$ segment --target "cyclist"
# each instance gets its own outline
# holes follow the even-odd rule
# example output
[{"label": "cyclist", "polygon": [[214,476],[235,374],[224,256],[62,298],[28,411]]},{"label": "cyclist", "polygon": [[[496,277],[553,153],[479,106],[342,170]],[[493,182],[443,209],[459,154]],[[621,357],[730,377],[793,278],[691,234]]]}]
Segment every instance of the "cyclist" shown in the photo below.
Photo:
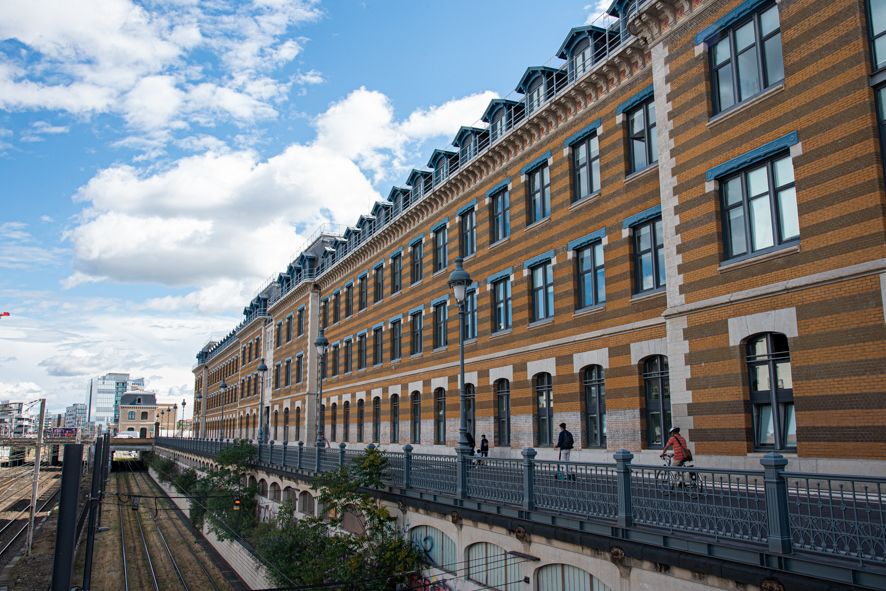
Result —
[{"label": "cyclist", "polygon": [[674,453],[674,466],[682,466],[687,462],[692,461],[692,456],[691,452],[688,448],[686,441],[680,434],[680,428],[674,425],[669,432],[670,436],[665,445],[662,451],[661,457],[664,458],[668,449],[673,447]]}]

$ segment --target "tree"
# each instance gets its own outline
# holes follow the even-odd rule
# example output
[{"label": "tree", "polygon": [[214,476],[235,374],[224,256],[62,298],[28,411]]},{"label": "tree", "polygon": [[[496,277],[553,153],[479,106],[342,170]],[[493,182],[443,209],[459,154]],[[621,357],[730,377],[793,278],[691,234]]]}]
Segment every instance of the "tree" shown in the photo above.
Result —
[{"label": "tree", "polygon": [[[333,585],[340,583],[342,589],[361,591],[385,591],[406,580],[409,574],[423,568],[422,556],[405,537],[384,505],[368,493],[368,489],[379,486],[387,460],[379,450],[371,449],[354,460],[352,466],[318,476],[314,485],[324,512],[322,517],[297,518],[293,505],[287,501],[280,509],[275,523],[260,526],[255,535],[259,553],[268,563],[269,571],[277,584],[282,586],[305,585]],[[364,533],[347,532],[342,526],[346,513],[359,520]]]},{"label": "tree", "polygon": [[[199,480],[194,494],[197,502],[191,505],[202,503],[205,508],[205,515],[195,515],[192,510],[192,517],[206,518],[210,529],[222,540],[237,539],[252,531],[257,524],[257,510],[256,485],[248,485],[248,476],[255,458],[255,447],[247,441],[240,441],[220,451],[216,459],[218,468]],[[235,510],[234,499],[240,499],[239,510]]]}]

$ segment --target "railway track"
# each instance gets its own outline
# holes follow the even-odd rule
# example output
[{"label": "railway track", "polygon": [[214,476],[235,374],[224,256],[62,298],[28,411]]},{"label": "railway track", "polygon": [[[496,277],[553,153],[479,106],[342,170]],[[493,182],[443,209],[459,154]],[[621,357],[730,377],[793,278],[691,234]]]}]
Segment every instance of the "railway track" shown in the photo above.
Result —
[{"label": "railway track", "polygon": [[[6,489],[6,504],[3,513],[10,514],[0,519],[0,564],[5,563],[27,530],[30,508],[31,481],[24,483],[20,482],[18,486],[13,485]],[[43,512],[54,503],[59,491],[58,473],[49,472],[40,476],[39,489],[40,493],[37,499],[37,513]]]},{"label": "railway track", "polygon": [[[178,588],[187,591],[218,591],[232,589],[230,585],[201,548],[168,499],[160,498],[162,494],[144,473],[129,470],[116,473],[115,481],[118,507],[119,549],[118,555],[122,565],[122,586],[125,591],[151,589],[158,591]],[[101,584],[97,579],[93,589],[112,588]],[[118,577],[114,590],[120,588]]]}]

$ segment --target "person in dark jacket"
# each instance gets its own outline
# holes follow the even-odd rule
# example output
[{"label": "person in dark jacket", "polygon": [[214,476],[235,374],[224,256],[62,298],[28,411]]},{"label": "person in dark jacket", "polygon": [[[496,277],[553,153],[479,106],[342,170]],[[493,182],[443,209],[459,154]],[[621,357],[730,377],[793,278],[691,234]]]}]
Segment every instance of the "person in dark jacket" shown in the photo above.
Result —
[{"label": "person in dark jacket", "polygon": [[565,463],[564,471],[570,479],[575,479],[574,475],[569,474],[569,463],[571,451],[574,447],[574,436],[566,429],[566,422],[559,424],[561,430],[559,434],[557,444],[553,447],[559,449],[559,459]]},{"label": "person in dark jacket", "polygon": [[488,457],[489,449],[489,442],[485,435],[485,434],[481,435],[480,450],[480,455],[484,457]]}]

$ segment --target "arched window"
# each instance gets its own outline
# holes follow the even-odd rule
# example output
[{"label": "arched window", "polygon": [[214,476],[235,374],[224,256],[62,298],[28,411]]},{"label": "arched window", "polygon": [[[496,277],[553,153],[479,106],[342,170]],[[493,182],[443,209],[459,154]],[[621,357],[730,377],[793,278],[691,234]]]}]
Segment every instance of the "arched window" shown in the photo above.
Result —
[{"label": "arched window", "polygon": [[238,418],[238,437],[242,437],[243,425],[243,417],[241,414]]},{"label": "arched window", "polygon": [[306,515],[315,515],[315,500],[308,491],[304,491],[300,493],[298,503],[298,511]]},{"label": "arched window", "polygon": [[301,407],[297,407],[295,411],[295,441],[301,441]]},{"label": "arched window", "polygon": [[399,415],[400,411],[399,398],[399,394],[392,394],[390,401],[390,443],[399,443]]},{"label": "arched window", "polygon": [[419,444],[421,440],[421,395],[419,391],[414,391],[411,393],[410,402],[411,412],[410,416],[411,420],[410,429],[410,439],[412,444]]},{"label": "arched window", "polygon": [[271,501],[280,502],[281,500],[281,489],[279,483],[273,482],[270,486],[270,495],[269,497]]},{"label": "arched window", "polygon": [[750,392],[753,414],[754,444],[757,449],[795,450],[797,445],[796,434],[796,423],[793,398],[791,365],[788,340],[785,334],[778,333],[767,333],[755,336],[748,340],[746,349]]},{"label": "arched window", "polygon": [[510,589],[512,585],[522,582],[523,578],[520,573],[519,558],[508,554],[499,546],[489,543],[482,542],[473,544],[467,548],[467,578],[491,589]]},{"label": "arched window", "polygon": [[591,65],[591,52],[590,41],[587,39],[583,39],[576,44],[571,53],[572,68],[571,69],[571,80],[576,79],[588,71]]},{"label": "arched window", "polygon": [[553,407],[552,378],[549,373],[540,373],[535,375],[533,379],[535,396],[536,416],[536,442],[538,446],[551,446],[553,443],[553,422],[554,424]]},{"label": "arched window", "polygon": [[293,503],[293,504],[297,503],[297,497],[296,490],[289,486],[286,486],[282,492],[282,500],[285,502]]},{"label": "arched window", "polygon": [[445,445],[446,441],[446,418],[445,414],[446,394],[444,388],[437,388],[434,392],[434,443],[440,445]]},{"label": "arched window", "polygon": [[252,428],[253,438],[257,438],[257,419],[258,415],[256,412],[252,412]]},{"label": "arched window", "polygon": [[565,564],[552,564],[541,567],[536,571],[537,591],[611,591],[611,589],[589,573],[576,567]]},{"label": "arched window", "polygon": [[268,484],[264,479],[260,479],[258,483],[258,495],[264,497],[268,497]]},{"label": "arched window", "polygon": [[278,411],[274,409],[273,418],[273,435],[272,440],[277,441],[278,439]]},{"label": "arched window", "polygon": [[373,397],[372,406],[372,440],[375,444],[380,442],[380,428],[381,424],[380,407],[381,404],[380,397]]},{"label": "arched window", "polygon": [[338,419],[338,407],[337,403],[332,403],[331,407],[330,430],[330,435],[329,437],[330,441],[338,441],[337,425]]},{"label": "arched window", "polygon": [[581,377],[583,393],[583,401],[585,417],[585,447],[606,447],[605,395],[604,372],[602,367],[598,365],[585,366],[581,371]]},{"label": "arched window", "polygon": [[285,408],[283,414],[284,429],[283,432],[283,442],[288,444],[289,438],[289,429],[290,425],[289,412],[289,408]]},{"label": "arched window", "polygon": [[500,446],[510,446],[510,389],[509,380],[505,379],[500,379],[495,382],[494,386],[496,399],[495,434],[495,445]]},{"label": "arched window", "polygon": [[458,565],[458,560],[455,542],[447,535],[439,529],[429,526],[418,526],[410,530],[410,539],[415,547],[421,552],[432,566],[445,571],[455,573]]},{"label": "arched window", "polygon": [[466,431],[476,438],[476,422],[475,418],[476,404],[476,392],[475,385],[473,384],[466,383],[464,387],[465,395],[465,407]]},{"label": "arched window", "polygon": [[363,399],[357,401],[357,442],[364,442],[364,433],[365,411],[365,403]]},{"label": "arched window", "polygon": [[664,446],[665,436],[671,428],[671,412],[669,382],[668,362],[666,356],[656,355],[643,360],[643,376],[645,395],[647,431],[647,447]]},{"label": "arched window", "polygon": [[345,443],[349,441],[350,417],[350,402],[346,400],[343,404],[343,410],[342,433],[342,439]]}]

